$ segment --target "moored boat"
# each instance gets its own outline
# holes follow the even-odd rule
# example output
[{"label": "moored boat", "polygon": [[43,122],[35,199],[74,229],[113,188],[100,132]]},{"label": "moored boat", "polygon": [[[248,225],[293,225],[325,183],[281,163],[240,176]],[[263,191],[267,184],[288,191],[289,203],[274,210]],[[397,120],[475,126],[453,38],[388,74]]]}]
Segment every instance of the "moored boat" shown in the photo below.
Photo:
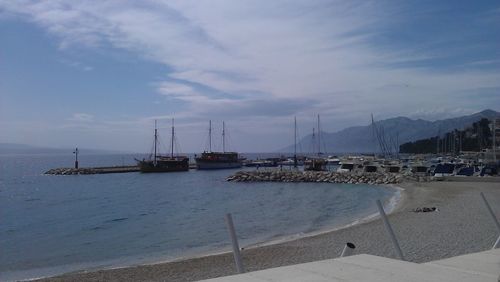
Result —
[{"label": "moored boat", "polygon": [[439,163],[441,164],[437,164],[436,168],[434,170],[434,177],[439,178],[445,177],[446,176],[450,176],[454,175],[455,165],[456,164],[450,163]]},{"label": "moored boat", "polygon": [[157,157],[156,162],[149,160],[142,160],[138,161],[138,165],[141,172],[145,173],[150,172],[166,172],[189,171],[189,157],[176,157],[172,158],[168,157]]},{"label": "moored boat", "polygon": [[351,162],[341,162],[339,167],[337,168],[337,172],[340,173],[350,172],[354,170],[355,168],[355,164]]},{"label": "moored boat", "polygon": [[260,159],[248,161],[247,161],[243,164],[247,167],[274,167],[278,166],[279,158],[271,158],[269,159]]},{"label": "moored boat", "polygon": [[340,159],[336,156],[328,156],[327,160],[326,160],[328,165],[339,165],[340,163]]},{"label": "moored boat", "polygon": [[223,144],[223,152],[213,152],[211,146],[211,137],[212,129],[210,120],[209,125],[209,151],[205,151],[199,157],[195,155],[196,167],[201,170],[216,169],[221,169],[238,168],[242,167],[242,159],[240,159],[237,152],[225,152],[225,123],[223,122],[222,138]]},{"label": "moored boat", "polygon": [[304,170],[307,171],[326,171],[326,162],[324,159],[320,158],[308,158],[304,163]]},{"label": "moored boat", "polygon": [[156,172],[170,172],[189,171],[189,158],[186,156],[174,155],[175,133],[174,126],[174,122],[172,118],[171,152],[169,156],[163,156],[158,153],[158,131],[156,125],[156,120],[155,123],[154,148],[154,152],[149,159],[136,160],[139,168],[141,172],[145,173]]},{"label": "moored boat", "polygon": [[238,157],[238,153],[234,152],[203,152],[200,157],[195,157],[197,169],[219,169],[236,168],[240,168],[242,165],[240,160]]}]

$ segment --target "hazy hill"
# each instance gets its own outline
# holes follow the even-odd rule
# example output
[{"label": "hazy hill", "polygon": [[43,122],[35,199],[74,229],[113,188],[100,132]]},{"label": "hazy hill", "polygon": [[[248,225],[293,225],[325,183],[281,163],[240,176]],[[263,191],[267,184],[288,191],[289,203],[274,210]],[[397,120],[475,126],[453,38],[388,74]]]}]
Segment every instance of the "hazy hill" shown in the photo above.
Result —
[{"label": "hazy hill", "polygon": [[[407,142],[430,137],[438,135],[438,132],[444,133],[456,129],[461,129],[468,126],[482,118],[487,118],[500,117],[500,113],[492,110],[485,110],[471,115],[434,121],[428,121],[420,119],[415,120],[405,117],[397,117],[374,122],[378,128],[383,128],[385,133],[386,138],[399,136],[399,144]],[[372,127],[370,123],[370,125],[350,127],[334,133],[322,132],[322,150],[329,152],[368,152],[379,151],[378,144],[374,140]],[[301,146],[305,150],[311,147],[312,139],[312,135],[308,135],[300,140]],[[293,151],[293,145],[280,150],[284,152],[289,152]],[[301,153],[309,153],[305,151]]]}]

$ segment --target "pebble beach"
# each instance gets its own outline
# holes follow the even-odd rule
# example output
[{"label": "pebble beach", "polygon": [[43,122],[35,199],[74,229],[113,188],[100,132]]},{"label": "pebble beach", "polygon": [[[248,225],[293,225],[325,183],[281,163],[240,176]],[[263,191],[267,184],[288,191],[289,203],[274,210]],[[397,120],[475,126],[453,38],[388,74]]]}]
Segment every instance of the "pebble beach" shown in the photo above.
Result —
[{"label": "pebble beach", "polygon": [[[401,198],[393,212],[388,216],[395,232],[406,260],[419,263],[490,249],[498,236],[498,231],[479,194],[483,192],[498,217],[500,217],[500,183],[496,182],[404,182],[396,185],[402,189]],[[352,242],[357,246],[353,254],[368,254],[392,258],[397,258],[389,237],[379,216],[369,220],[343,228],[301,238],[269,245],[247,248],[242,251],[243,261],[246,270],[251,271],[319,260],[335,258],[339,256],[346,242]],[[170,262],[88,272],[70,273],[50,278],[40,279],[40,281],[192,281],[236,274],[231,252]],[[435,212],[413,212],[421,207],[437,207]]]}]

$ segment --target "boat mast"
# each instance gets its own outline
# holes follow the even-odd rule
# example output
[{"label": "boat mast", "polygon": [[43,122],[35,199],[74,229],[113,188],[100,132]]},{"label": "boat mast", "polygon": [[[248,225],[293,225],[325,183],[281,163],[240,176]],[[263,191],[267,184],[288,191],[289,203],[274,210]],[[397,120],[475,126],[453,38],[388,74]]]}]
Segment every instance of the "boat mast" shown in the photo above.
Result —
[{"label": "boat mast", "polygon": [[225,122],[223,121],[222,136],[222,141],[223,151],[225,154]]},{"label": "boat mast", "polygon": [[493,136],[492,141],[493,149],[492,147],[493,155],[493,159],[495,164],[497,164],[496,151],[496,117],[494,117],[493,120]]},{"label": "boat mast", "polygon": [[211,145],[212,141],[211,139],[212,131],[211,124],[211,120],[209,120],[209,152],[211,152],[212,144]]},{"label": "boat mast", "polygon": [[440,128],[439,126],[438,134],[436,140],[436,154],[439,154],[439,146],[440,132]]},{"label": "boat mast", "polygon": [[312,133],[312,138],[311,142],[312,146],[312,155],[314,155],[316,150],[316,138],[315,129],[313,126],[312,130],[313,128]]},{"label": "boat mast", "polygon": [[158,139],[157,128],[157,120],[155,120],[155,124],[154,139],[154,157],[153,162],[156,167],[157,157],[157,143]]},{"label": "boat mast", "polygon": [[318,156],[322,155],[321,154],[321,139],[320,122],[320,116],[318,113],[317,118],[317,129],[318,133],[317,131],[318,141]]},{"label": "boat mast", "polygon": [[294,167],[297,168],[297,124],[296,117],[294,117]]},{"label": "boat mast", "polygon": [[174,120],[172,117],[172,121],[171,138],[171,158],[173,158],[174,152],[174,133],[175,135],[174,126]]}]

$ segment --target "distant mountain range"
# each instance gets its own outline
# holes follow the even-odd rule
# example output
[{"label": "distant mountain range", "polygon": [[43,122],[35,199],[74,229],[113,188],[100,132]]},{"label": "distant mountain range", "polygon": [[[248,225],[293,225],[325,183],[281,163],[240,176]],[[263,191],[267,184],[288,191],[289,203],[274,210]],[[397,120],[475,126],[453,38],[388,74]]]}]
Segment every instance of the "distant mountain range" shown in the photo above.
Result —
[{"label": "distant mountain range", "polygon": [[[485,110],[471,115],[454,118],[432,121],[428,121],[420,119],[415,120],[405,117],[397,117],[374,122],[377,128],[383,128],[386,137],[396,139],[397,135],[399,144],[435,136],[440,132],[442,134],[457,129],[462,129],[483,118],[491,119],[495,117],[500,118],[500,113],[492,110]],[[371,125],[349,127],[335,133],[321,132],[322,151],[341,153],[352,152],[379,152],[378,142],[374,140],[372,126]],[[312,134],[305,137],[300,140],[300,146],[303,150],[301,153],[311,153],[304,150],[311,149],[312,139]],[[291,145],[279,151],[284,152],[293,152],[295,146]]]},{"label": "distant mountain range", "polygon": [[[51,154],[72,154],[74,149],[70,148],[59,148],[41,147],[28,145],[24,144],[10,143],[0,143],[0,154]],[[92,149],[79,148],[80,151],[86,154],[113,154],[124,153],[126,152],[106,150]]]}]

